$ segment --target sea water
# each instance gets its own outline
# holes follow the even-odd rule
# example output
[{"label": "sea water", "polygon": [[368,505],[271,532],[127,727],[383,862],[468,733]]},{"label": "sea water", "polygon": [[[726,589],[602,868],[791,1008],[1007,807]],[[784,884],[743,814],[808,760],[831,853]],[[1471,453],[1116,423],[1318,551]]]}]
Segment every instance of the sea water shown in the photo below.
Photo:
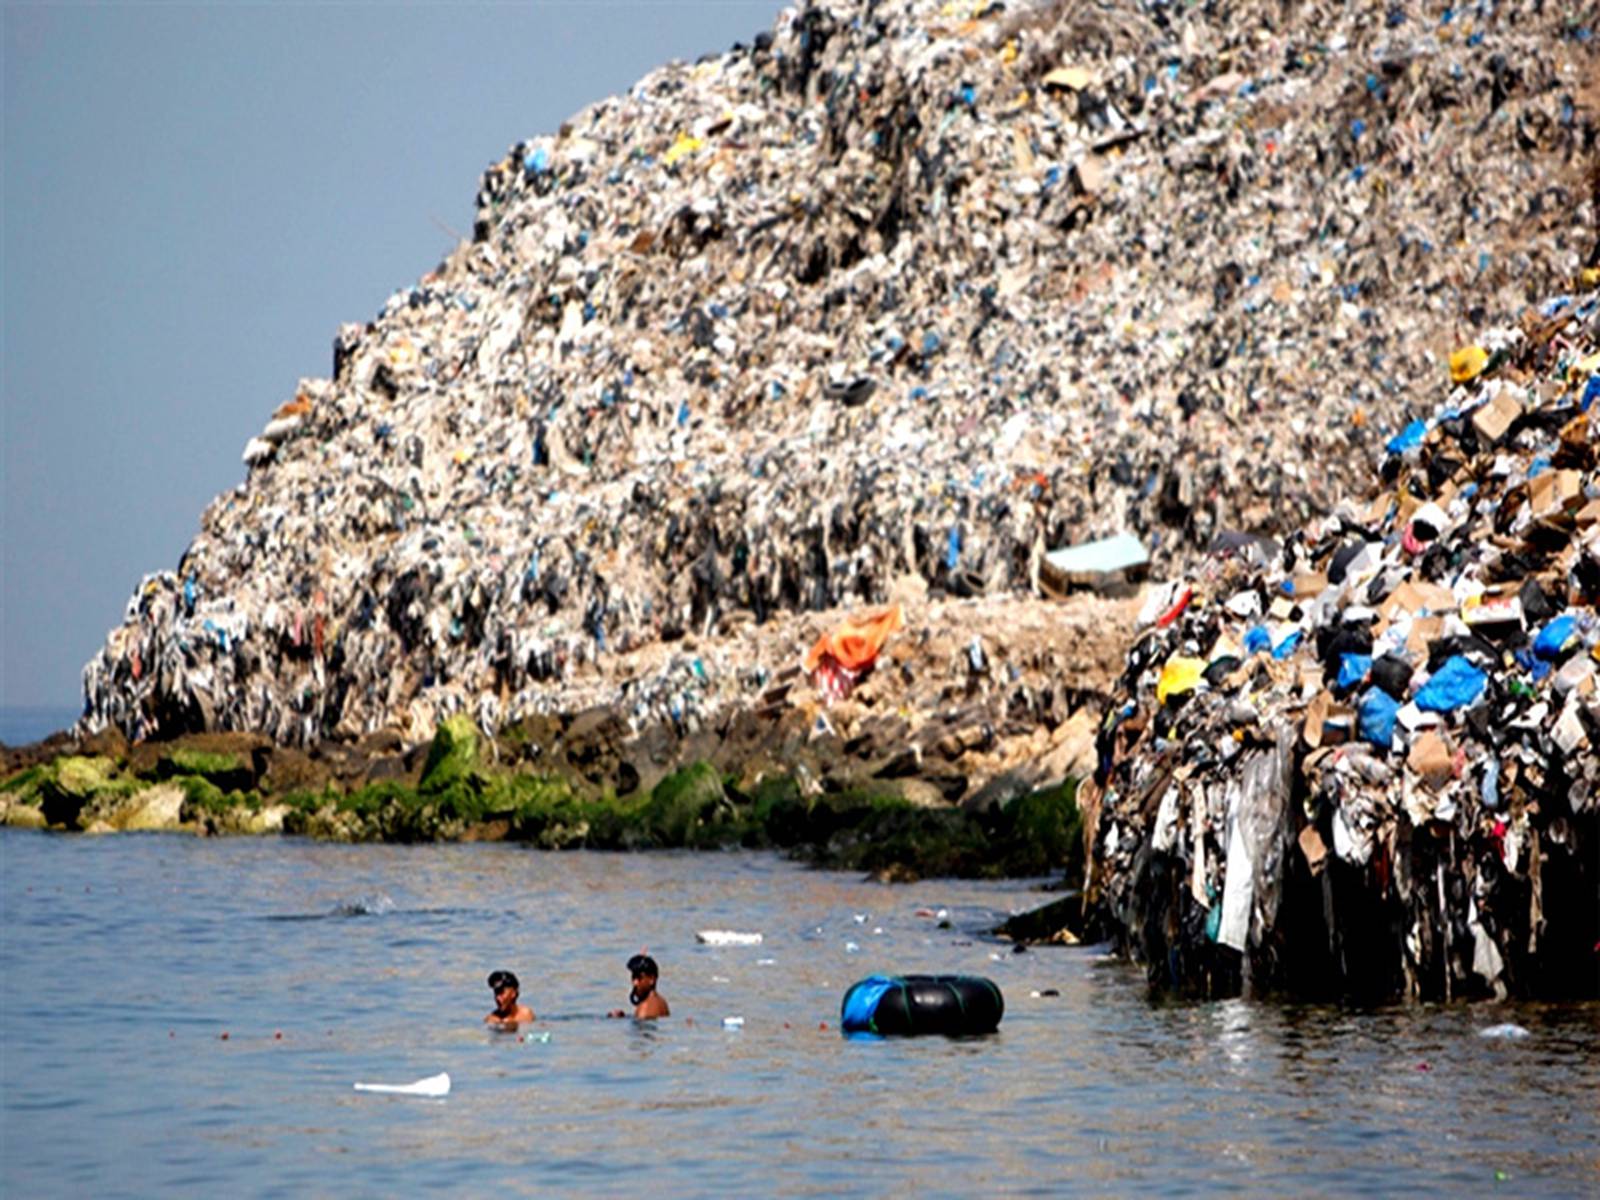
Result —
[{"label": "sea water", "polygon": [[[0,1195],[91,1195],[921,1195],[1474,1193],[1591,1195],[1600,1175],[1600,1012],[1594,1005],[1394,1007],[1365,1011],[1244,1002],[1150,1004],[1139,972],[1093,947],[1046,947],[1019,954],[983,932],[1007,914],[1048,899],[1023,884],[938,881],[888,887],[754,853],[543,853],[506,845],[343,846],[284,839],[205,840],[173,835],[66,836],[0,831]],[[998,1034],[972,1039],[849,1040],[838,1032],[838,1001],[853,980],[879,972],[978,972],[998,982],[1008,1006]],[[604,1018],[628,999],[627,957],[643,949],[658,959],[673,1017],[655,1024]],[[539,1019],[525,1037],[486,1030],[489,970],[513,969]],[[404,1084],[444,1071],[453,1088],[440,1100],[358,1093],[356,1081]],[[701,946],[700,929],[762,933],[758,945]],[[1478,1036],[1510,1024],[1527,1036]]]}]

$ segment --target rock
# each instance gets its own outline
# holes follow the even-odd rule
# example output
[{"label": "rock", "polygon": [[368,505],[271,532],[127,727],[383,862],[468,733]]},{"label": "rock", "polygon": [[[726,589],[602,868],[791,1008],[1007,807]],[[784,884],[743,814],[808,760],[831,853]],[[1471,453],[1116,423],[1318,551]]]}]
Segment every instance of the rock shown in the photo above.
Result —
[{"label": "rock", "polygon": [[422,791],[436,793],[466,781],[479,764],[479,742],[477,729],[469,717],[459,714],[447,719],[439,725],[422,772],[420,787]]},{"label": "rock", "polygon": [[461,840],[468,842],[500,842],[509,837],[512,827],[512,822],[504,817],[492,820],[476,823],[469,826],[462,833]]},{"label": "rock", "polygon": [[384,782],[397,783],[412,787],[418,786],[421,777],[420,762],[414,766],[408,764],[407,756],[396,754],[380,754],[370,758],[362,781],[363,785]]},{"label": "rock", "polygon": [[185,748],[175,748],[162,755],[157,765],[157,777],[165,779],[186,776],[201,777],[224,792],[249,790],[255,786],[256,779],[250,758],[227,752],[218,753]]},{"label": "rock", "polygon": [[264,765],[260,773],[260,787],[271,795],[283,796],[294,793],[323,793],[333,778],[333,772],[327,763],[313,760],[304,750],[292,747],[276,746],[265,751]]},{"label": "rock", "polygon": [[224,731],[186,734],[169,740],[143,742],[128,748],[125,769],[127,774],[141,778],[166,779],[189,775],[206,778],[224,791],[249,790],[257,785],[256,756],[271,745],[270,740],[257,733]]},{"label": "rock", "polygon": [[1019,943],[1046,943],[1070,940],[1074,943],[1081,938],[1084,927],[1083,904],[1081,895],[1075,892],[1028,912],[1013,916],[993,930],[996,935],[1010,938]]},{"label": "rock", "polygon": [[673,846],[690,845],[697,828],[713,818],[719,808],[728,802],[720,773],[709,762],[700,761],[664,779],[654,789],[645,811],[647,823],[664,845]]},{"label": "rock", "polygon": [[108,821],[113,827],[126,831],[168,831],[180,828],[180,815],[185,799],[183,788],[175,782],[166,782],[146,788],[127,799]]},{"label": "rock", "polygon": [[285,820],[291,809],[285,804],[271,804],[249,814],[244,823],[243,832],[253,835],[259,835],[283,833]]},{"label": "rock", "polygon": [[48,822],[39,807],[17,801],[9,797],[0,796],[0,824],[13,828],[42,829],[48,827]]},{"label": "rock", "polygon": [[78,826],[80,816],[87,804],[112,786],[115,764],[108,758],[70,755],[56,760],[40,783],[40,807],[49,824],[71,828]]},{"label": "rock", "polygon": [[128,741],[121,731],[114,726],[109,726],[85,737],[79,742],[79,749],[82,755],[104,757],[117,761],[124,761],[127,757],[130,749]]},{"label": "rock", "polygon": [[[40,741],[21,746],[11,747],[0,743],[0,779],[8,779],[19,772],[48,763],[65,754],[80,753],[91,757],[104,755],[110,757],[117,757],[97,749],[87,749],[78,743],[67,732],[57,732]],[[113,744],[122,739],[111,737],[104,740]]]},{"label": "rock", "polygon": [[886,795],[894,797],[915,807],[932,809],[950,807],[941,789],[936,784],[920,778],[897,778],[875,780],[873,785]]}]

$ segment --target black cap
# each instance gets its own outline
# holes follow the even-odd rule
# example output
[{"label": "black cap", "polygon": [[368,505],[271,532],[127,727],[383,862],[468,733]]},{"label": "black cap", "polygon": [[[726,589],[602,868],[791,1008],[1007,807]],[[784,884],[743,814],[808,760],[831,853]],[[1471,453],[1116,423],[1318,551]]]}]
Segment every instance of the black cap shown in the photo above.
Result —
[{"label": "black cap", "polygon": [[514,988],[520,991],[519,981],[513,972],[505,970],[496,970],[488,976],[488,985],[492,990],[497,992],[504,987]]},{"label": "black cap", "polygon": [[648,975],[654,977],[659,977],[659,971],[655,960],[650,956],[643,954],[638,954],[631,957],[626,964],[631,976]]}]

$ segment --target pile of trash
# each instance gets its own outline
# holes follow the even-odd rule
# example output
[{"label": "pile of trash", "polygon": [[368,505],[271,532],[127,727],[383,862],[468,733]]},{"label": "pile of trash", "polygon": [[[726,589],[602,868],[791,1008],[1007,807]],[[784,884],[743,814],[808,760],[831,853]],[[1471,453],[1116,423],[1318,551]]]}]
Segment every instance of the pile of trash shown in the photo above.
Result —
[{"label": "pile of trash", "polygon": [[1600,610],[1600,290],[1554,298],[1451,355],[1454,386],[1438,409],[1390,439],[1375,490],[1279,541],[1227,534],[1188,577],[1151,593],[1117,699],[1099,733],[1097,778],[1080,790],[1092,857],[1088,907],[1161,987],[1210,994],[1282,988],[1317,995],[1441,997],[1600,993]]},{"label": "pile of trash", "polygon": [[1485,4],[1440,11],[1403,3],[1208,6],[867,0],[784,9],[773,30],[700,62],[671,64],[511,151],[483,175],[473,239],[365,323],[338,331],[331,378],[305,381],[244,450],[248,479],[212,503],[176,569],[147,576],[84,675],[83,732],[114,726],[134,739],[219,729],[255,731],[296,746],[393,729],[414,744],[459,711],[491,730],[531,714],[572,713],[579,688],[641,727],[693,723],[759,697],[760,680],[708,679],[687,706],[675,673],[621,677],[618,655],[695,636],[711,641],[776,614],[885,603],[892,580],[910,574],[948,597],[1051,594],[1050,554],[1093,539],[1133,536],[1162,572],[1179,569],[1225,528],[1275,533],[1332,504],[1409,419],[1413,391],[1445,370],[1438,330],[1466,318],[1499,321],[1582,266],[1594,203],[1580,170],[1597,132],[1593,31],[1549,5]]}]

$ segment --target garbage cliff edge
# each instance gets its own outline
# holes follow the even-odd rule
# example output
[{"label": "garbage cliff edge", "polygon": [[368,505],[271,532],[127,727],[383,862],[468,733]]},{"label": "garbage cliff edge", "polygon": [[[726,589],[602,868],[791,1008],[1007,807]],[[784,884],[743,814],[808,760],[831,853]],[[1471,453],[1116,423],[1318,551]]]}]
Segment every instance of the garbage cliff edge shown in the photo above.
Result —
[{"label": "garbage cliff edge", "polygon": [[1081,791],[1091,865],[1085,895],[1088,920],[1147,965],[1153,987],[1210,995],[1282,989],[1332,997],[1595,996],[1600,994],[1600,414],[1600,272],[1587,272],[1588,290],[1549,298],[1512,326],[1487,330],[1452,355],[1454,385],[1432,413],[1393,437],[1370,491],[1276,543],[1240,538],[1151,600],[1099,738],[1097,772]]},{"label": "garbage cliff edge", "polygon": [[[1225,531],[1284,532],[1351,489],[1439,372],[1443,326],[1507,318],[1578,271],[1594,231],[1583,166],[1595,134],[1596,42],[1548,6],[1498,5],[1486,16],[1419,20],[1368,5],[1230,6],[1226,17],[1139,3],[1007,5],[903,0],[785,9],[770,33],[693,64],[673,63],[513,150],[482,177],[474,236],[368,323],[339,330],[329,379],[305,379],[244,450],[248,478],[209,506],[175,570],[149,575],[84,673],[85,733],[115,727],[133,741],[231,729],[302,747],[393,732],[420,745],[446,716],[467,713],[483,732],[605,703],[635,730],[709,721],[672,652],[690,634],[706,645],[779,615],[883,603],[906,576],[950,597],[1044,595],[1051,552],[1110,535],[1137,533],[1167,575]],[[660,669],[635,669],[632,652],[654,646]]]}]

